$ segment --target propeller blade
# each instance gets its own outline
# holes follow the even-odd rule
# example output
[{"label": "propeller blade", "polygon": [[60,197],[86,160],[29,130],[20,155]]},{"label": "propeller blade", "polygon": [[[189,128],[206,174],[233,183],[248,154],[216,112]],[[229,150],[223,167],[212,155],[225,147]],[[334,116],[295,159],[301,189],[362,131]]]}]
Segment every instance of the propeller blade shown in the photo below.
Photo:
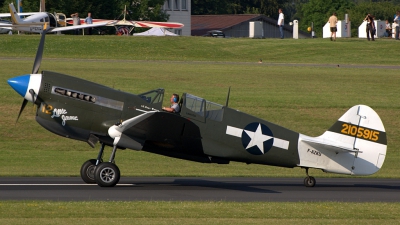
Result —
[{"label": "propeller blade", "polygon": [[35,104],[35,94],[36,94],[34,90],[32,89],[30,89],[29,92],[30,93],[32,97],[33,105]]},{"label": "propeller blade", "polygon": [[27,104],[28,100],[24,99],[22,104],[21,107],[21,108],[18,115],[16,122],[17,123],[19,119],[22,112]]},{"label": "propeller blade", "polygon": [[41,39],[38,48],[34,63],[33,65],[32,74],[37,74],[41,64],[43,52],[45,40],[46,32],[47,34],[47,30],[48,29],[44,28],[41,35]]}]

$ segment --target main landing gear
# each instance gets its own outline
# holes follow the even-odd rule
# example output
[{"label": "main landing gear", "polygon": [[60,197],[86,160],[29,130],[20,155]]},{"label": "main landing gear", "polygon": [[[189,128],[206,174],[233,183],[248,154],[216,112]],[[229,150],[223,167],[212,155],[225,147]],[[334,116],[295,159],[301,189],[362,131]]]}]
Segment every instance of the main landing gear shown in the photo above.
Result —
[{"label": "main landing gear", "polygon": [[304,180],[304,185],[307,187],[314,187],[316,183],[316,181],[314,177],[310,176],[309,177],[308,170],[310,168],[304,168],[306,169],[306,173],[307,177]]},{"label": "main landing gear", "polygon": [[87,161],[82,165],[80,173],[81,173],[81,177],[83,181],[89,184],[97,183],[100,187],[113,187],[119,182],[120,178],[120,172],[119,168],[114,163],[115,154],[118,146],[114,146],[110,157],[109,162],[105,162],[104,163],[102,159],[105,145],[106,144],[102,143],[97,159],[91,159]]}]

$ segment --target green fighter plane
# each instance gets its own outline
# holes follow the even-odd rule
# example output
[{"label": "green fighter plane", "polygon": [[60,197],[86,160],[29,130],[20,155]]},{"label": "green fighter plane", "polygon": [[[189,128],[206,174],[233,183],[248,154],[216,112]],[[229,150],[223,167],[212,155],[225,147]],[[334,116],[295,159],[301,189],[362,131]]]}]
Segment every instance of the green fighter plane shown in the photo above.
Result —
[{"label": "green fighter plane", "polygon": [[[69,138],[86,142],[93,148],[98,141],[101,145],[97,158],[86,161],[81,167],[81,177],[85,183],[95,183],[103,187],[113,187],[119,182],[120,172],[114,161],[117,149],[125,149],[140,150],[161,155],[204,163],[227,164],[231,161],[268,165],[291,168],[300,167],[305,169],[307,175],[303,182],[306,187],[313,187],[316,182],[314,177],[308,175],[308,168],[320,169],[326,172],[353,175],[369,175],[378,171],[382,166],[386,155],[387,145],[386,133],[379,115],[367,105],[357,105],[352,107],[334,123],[332,127],[318,137],[307,136],[228,107],[229,94],[225,105],[217,104],[184,92],[179,100],[174,99],[180,106],[181,111],[173,113],[162,111],[162,103],[165,89],[157,89],[138,95],[123,92],[98,84],[74,77],[58,73],[46,71],[38,72],[42,58],[46,29],[42,34],[34,64],[32,73],[8,79],[9,85],[24,98],[17,120],[29,100],[37,105],[36,120],[39,124],[51,132]],[[103,151],[106,146],[114,147],[108,162],[103,161]]]}]

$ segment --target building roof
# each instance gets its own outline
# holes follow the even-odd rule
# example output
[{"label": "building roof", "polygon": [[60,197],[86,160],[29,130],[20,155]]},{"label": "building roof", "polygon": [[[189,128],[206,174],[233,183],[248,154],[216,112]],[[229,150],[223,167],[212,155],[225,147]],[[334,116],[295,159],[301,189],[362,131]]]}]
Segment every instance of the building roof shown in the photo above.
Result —
[{"label": "building roof", "polygon": [[[277,25],[277,20],[266,16],[261,14],[231,14],[227,15],[191,15],[191,36],[202,36],[207,34],[207,31],[214,30],[219,30],[224,31],[225,29],[229,29],[236,25],[246,22],[255,21],[262,21],[269,24]],[[283,26],[285,30],[292,32],[293,27],[287,24]],[[299,35],[305,37],[310,35],[306,32],[299,30]]]},{"label": "building roof", "polygon": [[241,23],[248,21],[254,21],[262,17],[269,18],[259,14],[234,14],[230,15],[191,15],[191,31],[192,36],[201,36],[205,34],[210,30],[223,30]]}]

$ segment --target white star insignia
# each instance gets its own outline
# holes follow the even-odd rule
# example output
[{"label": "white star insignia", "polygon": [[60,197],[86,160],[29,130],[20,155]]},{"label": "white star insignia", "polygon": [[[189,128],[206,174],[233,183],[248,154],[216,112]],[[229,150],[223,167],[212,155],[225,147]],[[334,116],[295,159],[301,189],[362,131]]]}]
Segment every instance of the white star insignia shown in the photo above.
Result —
[{"label": "white star insignia", "polygon": [[246,130],[244,130],[246,133],[251,139],[251,140],[246,148],[247,149],[248,149],[254,146],[257,146],[264,155],[264,147],[263,143],[268,140],[269,140],[274,137],[272,137],[267,135],[263,135],[261,125],[260,123],[256,131],[254,132]]}]

